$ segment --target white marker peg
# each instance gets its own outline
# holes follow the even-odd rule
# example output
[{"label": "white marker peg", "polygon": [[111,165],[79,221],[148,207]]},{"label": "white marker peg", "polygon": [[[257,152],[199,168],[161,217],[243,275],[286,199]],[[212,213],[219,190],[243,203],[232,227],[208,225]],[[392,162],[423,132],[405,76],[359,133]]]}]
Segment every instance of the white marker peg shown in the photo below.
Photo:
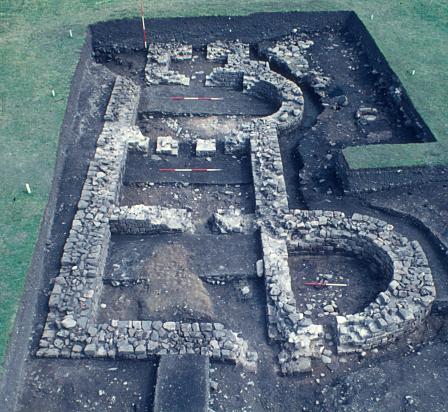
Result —
[{"label": "white marker peg", "polygon": [[416,72],[415,70],[412,70],[411,73],[412,76],[414,76]]},{"label": "white marker peg", "polygon": [[27,182],[25,185],[26,190],[28,194],[31,194],[31,191],[30,186]]},{"label": "white marker peg", "polygon": [[73,30],[69,29],[69,37],[72,38],[73,36],[72,31]]},{"label": "white marker peg", "polygon": [[370,19],[373,20],[374,18],[374,14],[371,14]]},{"label": "white marker peg", "polygon": [[55,97],[55,91],[53,88],[51,91],[52,96]]}]

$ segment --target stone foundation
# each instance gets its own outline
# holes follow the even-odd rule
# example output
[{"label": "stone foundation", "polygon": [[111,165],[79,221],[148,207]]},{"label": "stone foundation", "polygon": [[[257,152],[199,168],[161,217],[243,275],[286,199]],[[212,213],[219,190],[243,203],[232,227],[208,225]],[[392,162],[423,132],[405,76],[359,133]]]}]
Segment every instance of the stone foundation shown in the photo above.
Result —
[{"label": "stone foundation", "polygon": [[192,60],[192,46],[176,43],[165,44],[151,43],[148,49],[147,62],[145,69],[145,80],[147,85],[171,84],[175,84],[188,86],[190,81],[189,77],[170,69],[170,65],[171,61]]},{"label": "stone foundation", "polygon": [[377,271],[390,279],[389,287],[377,296],[376,300],[372,302],[361,312],[351,315],[337,317],[338,332],[337,345],[339,353],[352,352],[361,352],[392,341],[406,334],[424,320],[429,313],[435,296],[435,289],[427,259],[419,243],[415,241],[411,241],[394,231],[393,226],[382,221],[365,215],[354,214],[350,219],[340,212],[304,211],[295,210],[287,220],[290,231],[288,238],[289,247],[296,251],[303,251],[307,253],[344,253],[356,256],[365,261],[374,261]]},{"label": "stone foundation", "polygon": [[[296,298],[292,292],[288,261],[288,251],[325,254],[344,253],[356,256],[373,263],[378,271],[391,280],[386,291],[382,291],[361,313],[337,317],[337,353],[360,352],[385,344],[406,334],[424,321],[434,300],[435,290],[427,259],[419,244],[398,234],[391,225],[371,217],[355,214],[350,219],[340,212],[289,210],[277,133],[295,128],[300,124],[304,107],[303,95],[298,85],[272,71],[268,63],[250,61],[248,45],[237,42],[216,42],[207,48],[207,58],[226,62],[225,67],[215,69],[207,78],[207,84],[212,86],[241,87],[245,93],[267,99],[279,108],[274,114],[246,123],[231,133],[225,144],[226,153],[250,150],[256,205],[254,220],[244,215],[219,211],[214,216],[214,226],[219,233],[252,230],[252,221],[261,234],[264,261],[257,262],[257,275],[264,276],[267,299],[268,334],[270,339],[281,342],[279,361],[283,373],[308,372],[313,358],[330,359],[325,349],[323,326],[314,324],[296,309]],[[122,233],[150,233],[154,231],[190,230],[191,218],[187,211],[136,206],[129,208],[117,208],[122,173],[128,150],[144,150],[148,143],[134,127],[140,89],[130,81],[118,76],[107,109],[103,131],[98,139],[95,157],[91,162],[78,207],[64,250],[60,273],[55,279],[49,302],[49,312],[37,355],[45,357],[80,357],[84,356],[142,358],[153,355],[194,353],[225,360],[246,362],[247,343],[220,324],[167,322],[119,321],[113,320],[107,324],[95,324],[95,313],[103,282],[102,278],[112,230]],[[174,83],[179,80],[178,74],[169,72],[170,59],[191,58],[190,46],[153,45],[148,52],[147,84]],[[287,66],[290,73],[306,70],[301,44],[285,37],[282,42],[293,41],[291,47],[274,47],[268,54],[272,60]]]},{"label": "stone foundation", "polygon": [[140,90],[133,82],[121,77],[117,77],[105,116],[105,124],[97,142],[95,157],[91,162],[73,223],[64,248],[60,272],[54,280],[54,285],[49,300],[49,313],[36,355],[40,357],[63,358],[99,357],[143,359],[153,355],[194,353],[230,361],[245,361],[247,343],[222,325],[218,323],[188,323],[153,321],[122,321],[114,320],[105,324],[96,324],[95,315],[103,284],[102,278],[110,242],[111,230],[129,233],[156,230],[175,229],[186,230],[191,227],[190,215],[185,211],[175,210],[176,218],[172,220],[173,209],[155,208],[141,206],[117,208],[122,174],[130,142],[142,141],[134,128]]},{"label": "stone foundation", "polygon": [[216,152],[216,140],[214,139],[197,139],[196,141],[196,145],[195,150],[196,152],[196,156],[200,157],[213,156]]},{"label": "stone foundation", "polygon": [[158,138],[157,136],[156,149],[156,153],[159,154],[163,154],[175,156],[178,156],[179,147],[179,143],[177,140],[170,136],[159,136]]},{"label": "stone foundation", "polygon": [[[303,110],[303,99],[300,89],[269,70],[266,65],[247,61],[247,56],[236,55],[223,69],[216,69],[208,78],[210,83],[226,83],[222,73],[238,72],[243,74],[243,90],[279,104],[279,110],[271,116],[256,120],[231,136],[238,151],[246,135],[250,145],[253,178],[256,196],[256,209],[257,225],[261,227],[264,262],[264,273],[267,293],[268,333],[270,338],[282,342],[282,350],[279,359],[283,373],[305,372],[311,370],[311,359],[321,357],[324,350],[323,329],[321,325],[314,325],[296,309],[296,302],[292,292],[288,263],[288,246],[291,250],[315,253],[347,253],[375,263],[378,270],[391,278],[388,290],[383,292],[361,313],[338,317],[337,346],[339,353],[362,351],[387,343],[409,332],[428,315],[435,296],[435,291],[430,270],[425,256],[418,242],[412,242],[395,232],[391,226],[379,220],[356,214],[350,220],[339,212],[289,210],[281,156],[277,135],[278,131],[292,128],[299,124]],[[289,59],[283,59],[283,65],[293,61],[290,48]],[[298,69],[290,66],[290,72]]]},{"label": "stone foundation", "polygon": [[132,234],[149,234],[162,233],[185,232],[193,232],[193,225],[191,213],[185,209],[180,209],[166,208],[158,206],[135,205],[128,207],[129,206],[115,208],[112,213],[109,220],[111,233]]}]

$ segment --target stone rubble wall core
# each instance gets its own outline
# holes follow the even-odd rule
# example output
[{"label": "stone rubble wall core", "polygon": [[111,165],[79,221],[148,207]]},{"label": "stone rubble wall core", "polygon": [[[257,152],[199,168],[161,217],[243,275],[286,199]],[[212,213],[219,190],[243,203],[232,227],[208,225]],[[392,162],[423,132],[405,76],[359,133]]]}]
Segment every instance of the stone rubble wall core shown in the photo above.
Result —
[{"label": "stone rubble wall core", "polygon": [[311,69],[306,56],[308,49],[314,45],[314,42],[301,33],[292,33],[270,46],[262,45],[259,49],[260,56],[266,59],[272,67],[278,68],[290,78],[297,82],[307,82],[317,95],[321,98],[327,97],[327,93],[331,80],[328,76],[324,76],[320,71]]},{"label": "stone rubble wall core", "polygon": [[145,81],[148,86],[165,84],[189,86],[190,81],[189,77],[169,68],[172,61],[176,61],[191,60],[193,52],[192,46],[178,43],[160,44],[162,43],[150,43],[148,48],[147,61],[145,69]]},{"label": "stone rubble wall core", "polygon": [[213,232],[221,234],[235,233],[250,234],[254,233],[257,229],[255,222],[255,218],[254,214],[242,214],[240,209],[227,209],[225,210],[219,210],[212,215],[211,222],[211,228]]}]

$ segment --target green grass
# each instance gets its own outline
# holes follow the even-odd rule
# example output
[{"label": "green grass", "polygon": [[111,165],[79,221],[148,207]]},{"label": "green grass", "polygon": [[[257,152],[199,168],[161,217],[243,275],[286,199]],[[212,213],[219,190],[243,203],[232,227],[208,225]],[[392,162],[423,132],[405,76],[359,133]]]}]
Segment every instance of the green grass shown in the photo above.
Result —
[{"label": "green grass", "polygon": [[[50,187],[60,126],[63,118],[71,80],[83,42],[87,25],[97,21],[138,15],[139,1],[85,0],[2,0],[0,10],[0,137],[1,141],[0,168],[0,359],[3,356],[35,242]],[[369,2],[362,0],[284,0],[274,1],[252,0],[176,0],[146,1],[146,16],[151,17],[244,14],[260,11],[321,10],[355,10],[365,23],[408,90],[417,108],[433,131],[440,143],[390,147],[350,148],[345,153],[351,167],[363,167],[418,162],[444,162],[447,157],[447,69],[448,58],[446,52],[448,7],[445,0],[414,0],[410,1],[380,0]],[[27,181],[31,185],[32,195],[26,194],[23,187]],[[73,30],[73,39],[68,36],[68,29]],[[416,71],[415,77],[410,75],[411,69]],[[57,97],[50,96],[53,88]]]},{"label": "green grass", "polygon": [[[376,17],[371,21],[364,20],[389,62],[392,68],[399,76],[417,109],[436,137],[437,143],[400,145],[377,145],[346,148],[343,153],[351,169],[385,167],[398,167],[431,165],[433,166],[448,165],[448,117],[446,113],[448,106],[448,90],[446,86],[448,79],[448,73],[446,69],[448,62],[447,44],[448,40],[448,1],[413,1],[407,2],[390,1],[391,4],[401,4],[388,8],[377,27],[374,23]],[[411,74],[415,69],[415,75]]]},{"label": "green grass", "polygon": [[448,142],[443,140],[439,142],[421,144],[417,143],[409,144],[389,144],[349,147],[343,150],[344,156],[351,170],[352,169],[387,168],[394,167],[444,166],[448,166]]}]

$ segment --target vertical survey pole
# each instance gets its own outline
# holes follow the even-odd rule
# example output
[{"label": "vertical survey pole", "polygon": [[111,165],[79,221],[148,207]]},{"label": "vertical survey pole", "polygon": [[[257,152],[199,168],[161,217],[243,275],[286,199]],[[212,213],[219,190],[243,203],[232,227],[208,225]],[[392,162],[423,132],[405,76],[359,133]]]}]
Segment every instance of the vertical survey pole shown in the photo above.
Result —
[{"label": "vertical survey pole", "polygon": [[141,20],[142,24],[143,36],[144,46],[146,50],[147,48],[147,37],[145,24],[144,15],[144,10],[143,1],[141,1]]}]

